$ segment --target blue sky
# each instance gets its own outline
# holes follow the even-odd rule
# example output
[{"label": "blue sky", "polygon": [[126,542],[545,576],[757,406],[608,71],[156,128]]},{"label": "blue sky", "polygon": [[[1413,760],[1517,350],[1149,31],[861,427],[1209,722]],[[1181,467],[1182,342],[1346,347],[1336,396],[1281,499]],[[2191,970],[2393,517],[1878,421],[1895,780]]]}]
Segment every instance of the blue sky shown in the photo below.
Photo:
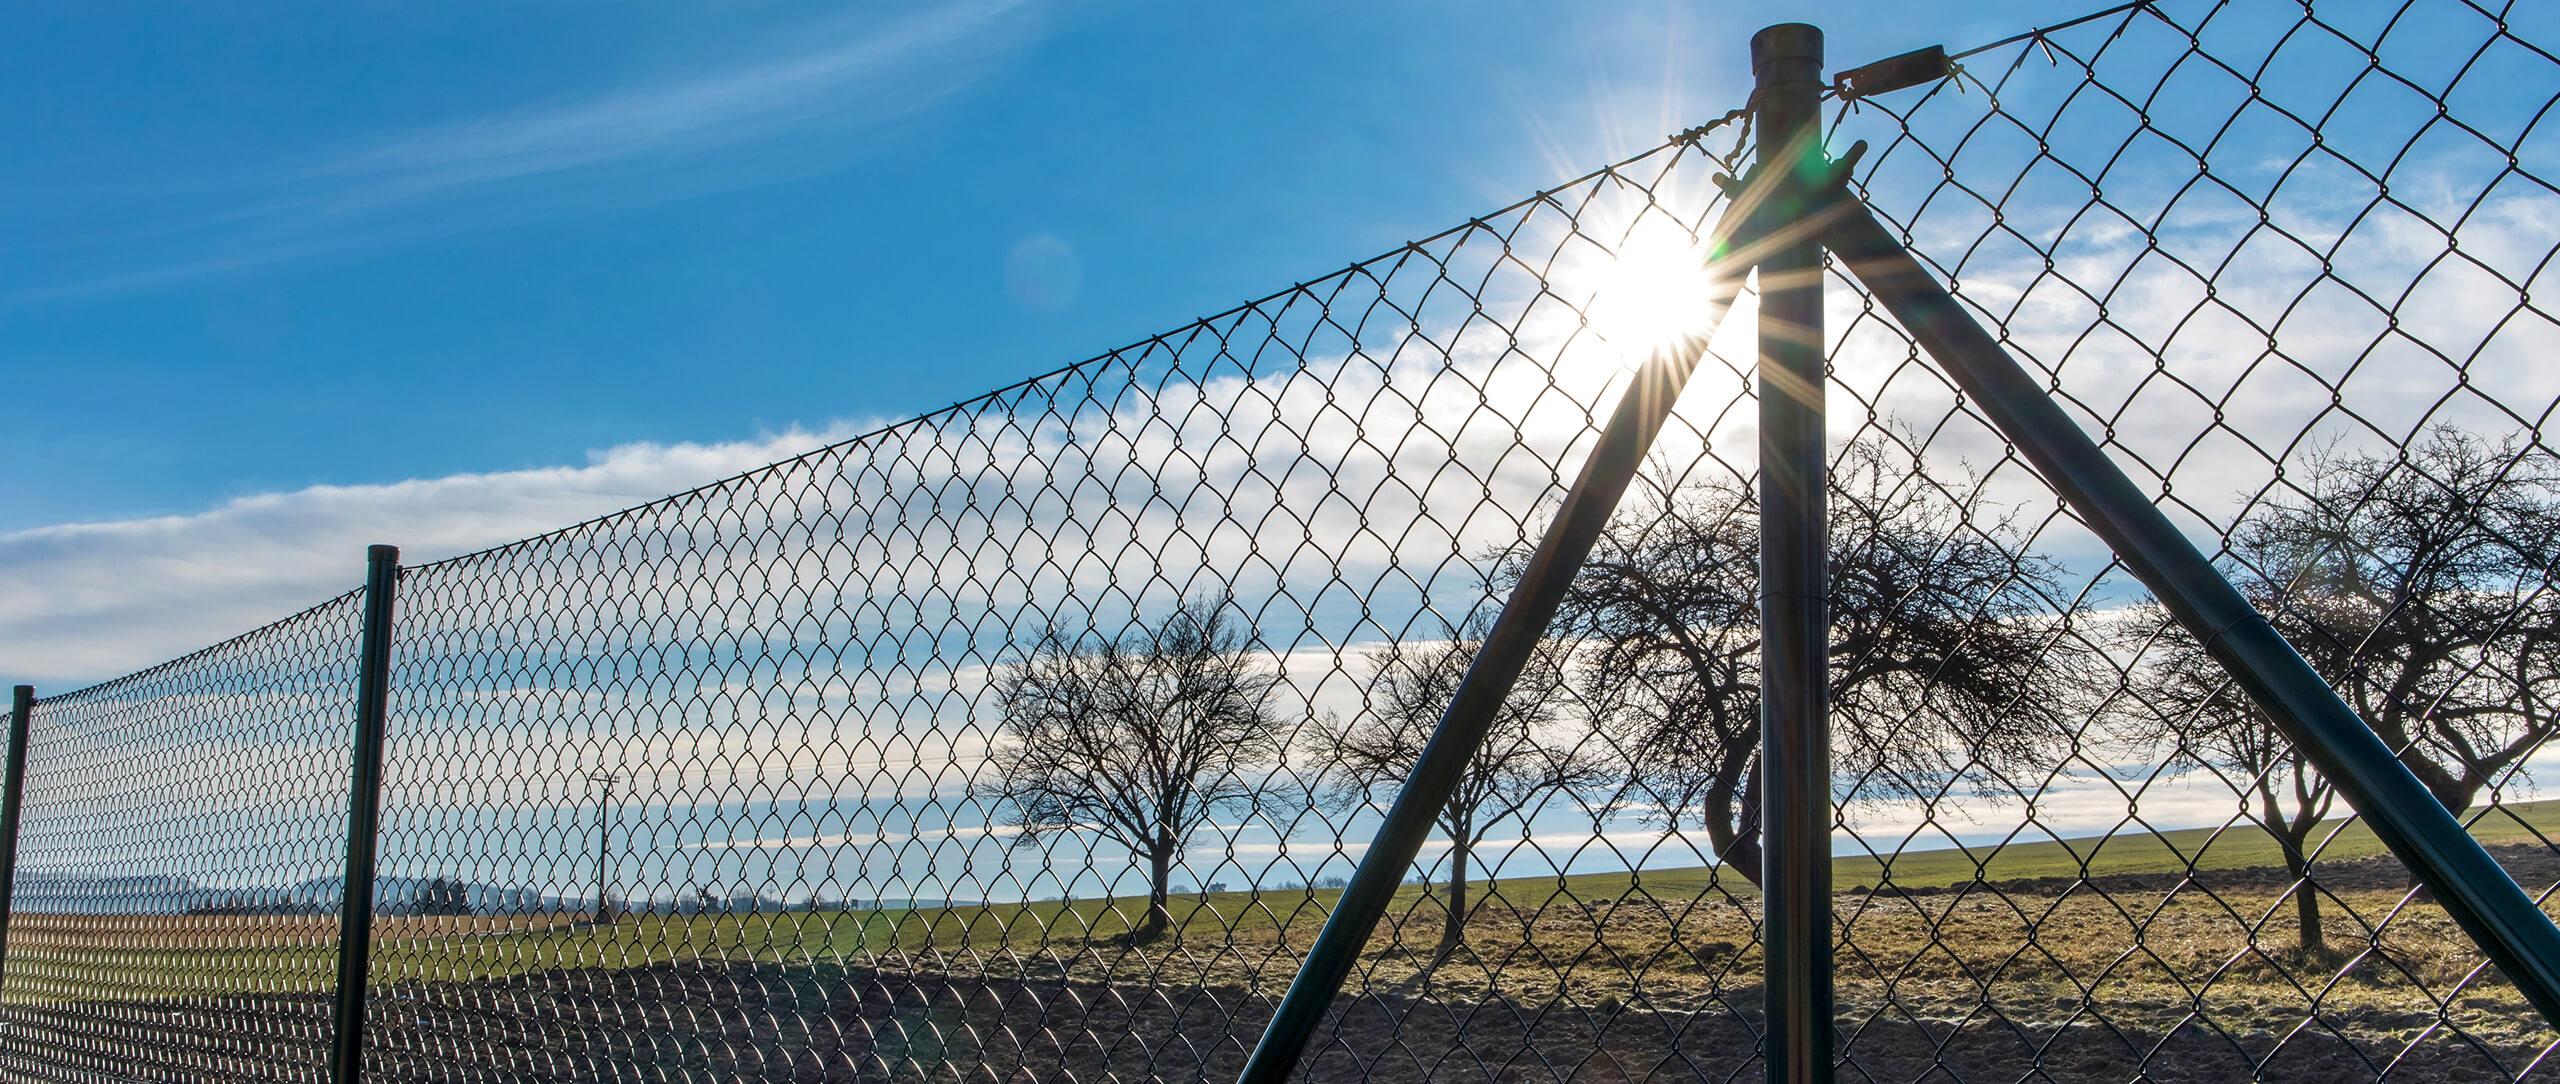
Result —
[{"label": "blue sky", "polygon": [[1264,6],[982,0],[944,5],[450,3],[29,4],[0,13],[0,187],[0,360],[15,408],[0,440],[0,531],[193,513],[260,494],[585,463],[592,451],[635,443],[723,442],[916,413],[1084,357],[1442,228],[1723,111],[1745,93],[1744,40],[1757,25],[1799,17],[1827,25],[1835,58],[1852,63],[1930,42],[1985,40],[2057,15],[2046,4],[1325,4]]},{"label": "blue sky", "polygon": [[[2029,4],[1793,4],[1149,6],[982,0],[934,7],[600,6],[19,7],[0,12],[0,91],[27,106],[0,117],[0,363],[15,397],[0,456],[0,676],[57,692],[182,655],[355,586],[365,541],[402,543],[413,565],[529,536],[749,469],[1168,330],[1507,205],[1741,103],[1749,32],[1784,18],[1825,24],[1837,68],[1938,41],[1961,48],[2079,13]],[[980,750],[954,736],[983,668],[959,594],[1098,575],[1158,606],[1206,581],[1287,597],[1263,628],[1345,712],[1348,652],[1429,626],[1395,624],[1425,590],[1477,590],[1461,554],[1518,525],[1420,509],[1531,509],[1564,468],[1482,447],[1566,448],[1619,370],[1543,341],[1508,366],[1496,334],[1424,312],[1406,329],[1309,353],[1304,383],[1278,352],[1190,387],[1099,403],[1060,380],[1024,409],[1137,418],[1075,448],[960,439],[974,419],[953,418],[738,483],[701,508],[646,511],[598,534],[641,538],[702,525],[833,553],[755,519],[797,496],[858,521],[878,565],[811,575],[827,588],[881,595],[859,620],[930,657],[930,680],[848,633],[823,660],[733,646],[744,657],[800,660],[826,725],[744,696],[727,728],[685,715],[683,743],[651,745],[658,724],[736,674],[653,659],[639,668],[675,688],[566,742],[518,742],[562,757],[542,812],[582,799],[589,767],[717,759],[731,747],[963,761]],[[2516,308],[2549,256],[2560,200],[2548,187],[2492,184],[2510,164],[2479,139],[2437,125],[2392,177],[2411,213],[2388,210],[2294,125],[2216,129],[2248,96],[2194,64],[2150,116],[2070,88],[2078,73],[2028,64],[2011,85],[2015,113],[2068,108],[2053,153],[2110,170],[2103,213],[2017,128],[1968,143],[1967,179],[2007,192],[2004,220],[2044,249],[2003,242],[1983,204],[1934,199],[1918,233],[2040,365],[2070,360],[2075,399],[2205,526],[2272,481],[2286,439],[2400,439],[2434,419],[2506,430],[2560,397],[2547,357],[2560,323]],[[409,580],[402,602],[423,704],[522,700],[525,720],[555,726],[595,682],[533,664],[473,686],[434,653],[516,664],[471,636],[532,613],[654,634],[657,593],[620,590],[609,613],[573,592],[637,571],[746,596],[753,606],[673,608],[795,635],[814,598],[625,555],[596,575],[577,538]],[[876,484],[942,469],[993,491],[1032,491],[1082,462],[1137,514],[1124,533],[938,514],[943,488]],[[1949,389],[1873,333],[1835,352],[1835,436],[1865,424],[1851,397],[1899,420],[1951,413]],[[2451,97],[2462,119],[2513,140],[2549,97],[2550,62],[2507,50]],[[2374,81],[2324,134],[2332,154],[2380,163],[2434,122],[2433,102]],[[1938,195],[1935,159],[1983,109],[1980,92],[1935,106],[1934,140],[1868,160],[1889,211]],[[2362,62],[2306,35],[2267,99],[2319,116]],[[2084,772],[2044,793],[2037,830],[2100,831],[2131,815],[2132,800]],[[838,677],[856,671],[910,682],[897,723],[943,744],[872,742]],[[2211,49],[2246,58],[2295,23],[2284,0],[2262,0],[2215,24]],[[2432,67],[2480,27],[2450,18],[2391,33],[2390,62],[2434,80]],[[2203,186],[2157,131],[2213,148],[2215,178],[2284,188],[2269,220]],[[2138,90],[2187,49],[2183,34],[2146,22],[2107,77]],[[1189,446],[1311,466],[1278,478],[1164,452],[1154,409],[1182,419]],[[1641,243],[1622,259],[1481,297],[1620,290]],[[1149,490],[1207,494],[1231,533],[1146,521]],[[738,814],[722,862],[780,853],[804,830]],[[2070,558],[2075,587],[2106,564],[2057,517],[2037,542]],[[1736,466],[1752,434],[1721,425],[1668,440]],[[344,629],[313,618],[235,654],[342,643]],[[2040,279],[2038,266],[2111,290],[2106,334],[2091,337],[2091,302]],[[2145,808],[2213,824],[2230,800],[2144,793]],[[336,743],[272,749],[335,792]],[[1984,485],[2002,507],[2051,506],[2015,465]],[[1990,433],[1947,431],[1932,452],[2000,462]],[[802,569],[750,545],[723,558],[790,582]],[[1742,401],[1739,368],[1692,382],[1698,402]],[[1436,545],[1445,553],[1410,591],[1383,569]],[[2148,239],[2202,267],[2225,261],[2215,287],[2147,252]],[[517,716],[455,715],[461,730],[494,743]],[[2322,6],[2370,34],[2390,3]],[[208,735],[274,721],[204,706]],[[1940,834],[1995,839],[2015,825],[1989,814]],[[2555,176],[2548,134],[2518,148],[2536,176]],[[2385,326],[2456,349],[2457,358],[2415,356]],[[2317,289],[2331,264],[2380,301]],[[1574,322],[1548,305],[1511,347]],[[1198,335],[1178,351],[1197,378],[1218,344]],[[1599,831],[1580,809],[1521,830]],[[1286,569],[1236,556],[1268,533]],[[1360,426],[1430,433],[1388,451]],[[1385,498],[1349,515],[1324,484]],[[797,695],[780,676],[748,667],[759,695]],[[344,713],[322,697],[293,708],[337,727]],[[1350,521],[1371,518],[1414,534],[1364,539]],[[1336,391],[1378,409],[1325,412]]]}]

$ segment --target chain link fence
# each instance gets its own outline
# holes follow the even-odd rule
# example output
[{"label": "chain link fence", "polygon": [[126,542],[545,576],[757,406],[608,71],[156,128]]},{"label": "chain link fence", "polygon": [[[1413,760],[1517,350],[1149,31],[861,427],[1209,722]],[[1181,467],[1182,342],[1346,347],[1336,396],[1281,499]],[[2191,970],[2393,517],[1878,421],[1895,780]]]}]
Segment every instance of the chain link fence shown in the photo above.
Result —
[{"label": "chain link fence", "polygon": [[311,1079],[325,1061],[346,833],[347,751],[352,731],[360,590],[233,640],[136,674],[39,702],[28,721],[25,788],[8,918],[5,999],[5,1070],[14,1080]]},{"label": "chain link fence", "polygon": [[[1758,568],[1751,294],[1722,326],[1709,319],[1705,240],[1752,148],[1747,110],[1438,236],[1102,357],[727,481],[510,546],[404,569],[398,586],[364,1043],[373,1080],[926,1081],[1233,1079],[1638,361],[1689,336],[1708,339],[1701,367],[1305,1060],[1309,1080],[1760,1080]],[[2559,808],[2537,799],[2560,683],[2560,466],[2539,428],[2560,401],[2560,329],[2532,297],[2560,242],[2560,147],[2541,125],[2560,94],[2560,15],[2442,0],[2340,7],[2251,2],[2133,5],[1966,53],[1933,85],[1870,97],[1844,82],[1828,126],[1832,154],[1866,140],[1851,188],[1890,222],[2537,898],[2560,882]],[[2559,1039],[2309,766],[2174,625],[1852,277],[1834,269],[1828,287],[1839,1074],[1841,1080],[2539,1080]],[[22,1080],[327,1080],[361,591],[199,654],[35,706],[0,1010],[0,1072]]]}]

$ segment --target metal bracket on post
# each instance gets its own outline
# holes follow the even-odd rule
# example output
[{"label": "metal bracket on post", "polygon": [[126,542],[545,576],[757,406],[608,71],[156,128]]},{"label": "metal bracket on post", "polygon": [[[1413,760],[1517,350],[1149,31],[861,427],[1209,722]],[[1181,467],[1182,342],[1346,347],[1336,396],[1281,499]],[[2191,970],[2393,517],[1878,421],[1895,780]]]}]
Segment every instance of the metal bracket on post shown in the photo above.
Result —
[{"label": "metal bracket on post", "polygon": [[378,544],[368,548],[368,575],[359,646],[356,717],[351,763],[346,846],[330,1066],[332,1084],[356,1084],[361,1078],[371,928],[375,902],[375,872],[389,687],[390,650],[396,589],[400,571],[398,547]]},{"label": "metal bracket on post", "polygon": [[1763,874],[1765,1029],[1763,1040],[1766,1079],[1775,1084],[1816,1084],[1833,1079],[1834,982],[1830,842],[1833,818],[1828,700],[1826,381],[1821,246],[1810,217],[1812,193],[1833,174],[1820,148],[1823,36],[1813,25],[1781,24],[1761,30],[1750,43],[1759,112],[1758,169],[1770,186],[1760,228],[1772,246],[1759,264],[1761,290],[1758,347]]},{"label": "metal bracket on post", "polygon": [[14,911],[14,877],[17,861],[31,716],[36,700],[34,686],[19,685],[14,687],[4,775],[0,775],[0,980],[5,980],[7,931]]},{"label": "metal bracket on post", "polygon": [[1978,321],[1853,197],[1840,193],[1841,210],[1824,229],[1823,241],[2124,564],[2219,662],[2305,757],[2338,786],[2353,808],[2553,1026],[2560,1026],[2560,930],[2329,685],[2110,459]]}]

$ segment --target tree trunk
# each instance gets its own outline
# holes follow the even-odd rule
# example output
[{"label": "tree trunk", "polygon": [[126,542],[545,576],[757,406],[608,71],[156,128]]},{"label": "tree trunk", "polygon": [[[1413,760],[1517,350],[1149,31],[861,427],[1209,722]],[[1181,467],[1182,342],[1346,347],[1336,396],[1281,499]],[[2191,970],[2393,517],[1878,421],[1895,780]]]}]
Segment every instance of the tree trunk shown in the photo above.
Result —
[{"label": "tree trunk", "polygon": [[2298,925],[2298,946],[2307,953],[2321,953],[2326,949],[2319,894],[2308,878],[2308,861],[2302,848],[2311,825],[2304,825],[2300,836],[2289,832],[2282,838],[2286,868],[2290,876],[2295,880],[2294,895]]},{"label": "tree trunk", "polygon": [[[1703,819],[1715,859],[1756,885],[1763,883],[1763,857],[1758,828],[1759,775],[1753,767],[1735,771],[1720,771],[1710,784]],[[1734,761],[1736,767],[1748,764],[1748,753]],[[1737,808],[1735,791],[1738,783],[1743,793]]]},{"label": "tree trunk", "polygon": [[2314,792],[2305,789],[2311,769],[2296,754],[2291,763],[2295,811],[2288,813],[2272,768],[2261,774],[2255,786],[2262,828],[2278,842],[2286,870],[2293,880],[2298,929],[2298,947],[2309,954],[2325,951],[2325,939],[2318,893],[2309,882],[2309,860],[2304,846],[2330,803],[2325,799],[2314,799]]},{"label": "tree trunk", "polygon": [[2399,759],[2449,812],[2459,815],[2467,809],[2483,785],[2481,781],[2473,780],[2469,765],[2457,765],[2450,769],[2437,763],[2425,755],[2422,741],[2408,741],[2399,746]]},{"label": "tree trunk", "polygon": [[2448,773],[2441,784],[2430,786],[2430,791],[2447,810],[2458,817],[2467,811],[2483,787],[2484,782]]},{"label": "tree trunk", "polygon": [[1451,870],[1448,888],[1447,917],[1442,939],[1436,955],[1444,959],[1462,944],[1467,913],[1467,866],[1470,845],[1462,839],[1455,839],[1450,854]]},{"label": "tree trunk", "polygon": [[1133,940],[1150,941],[1162,936],[1170,929],[1169,887],[1174,848],[1159,839],[1150,854],[1151,866],[1150,895],[1148,913],[1143,923],[1133,936]]}]

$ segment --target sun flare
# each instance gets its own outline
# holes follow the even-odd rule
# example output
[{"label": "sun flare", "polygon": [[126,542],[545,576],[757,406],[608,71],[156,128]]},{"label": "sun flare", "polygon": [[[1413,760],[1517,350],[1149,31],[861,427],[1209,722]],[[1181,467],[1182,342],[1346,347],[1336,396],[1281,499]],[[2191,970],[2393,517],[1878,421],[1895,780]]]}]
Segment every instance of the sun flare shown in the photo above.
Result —
[{"label": "sun flare", "polygon": [[1642,360],[1660,350],[1713,331],[1716,314],[1709,303],[1713,277],[1708,268],[1710,254],[1706,244],[1664,216],[1646,216],[1629,228],[1613,251],[1592,251],[1591,258],[1566,265],[1562,276],[1568,297],[1581,293],[1589,299],[1583,307],[1586,326],[1601,342],[1630,360]]}]

